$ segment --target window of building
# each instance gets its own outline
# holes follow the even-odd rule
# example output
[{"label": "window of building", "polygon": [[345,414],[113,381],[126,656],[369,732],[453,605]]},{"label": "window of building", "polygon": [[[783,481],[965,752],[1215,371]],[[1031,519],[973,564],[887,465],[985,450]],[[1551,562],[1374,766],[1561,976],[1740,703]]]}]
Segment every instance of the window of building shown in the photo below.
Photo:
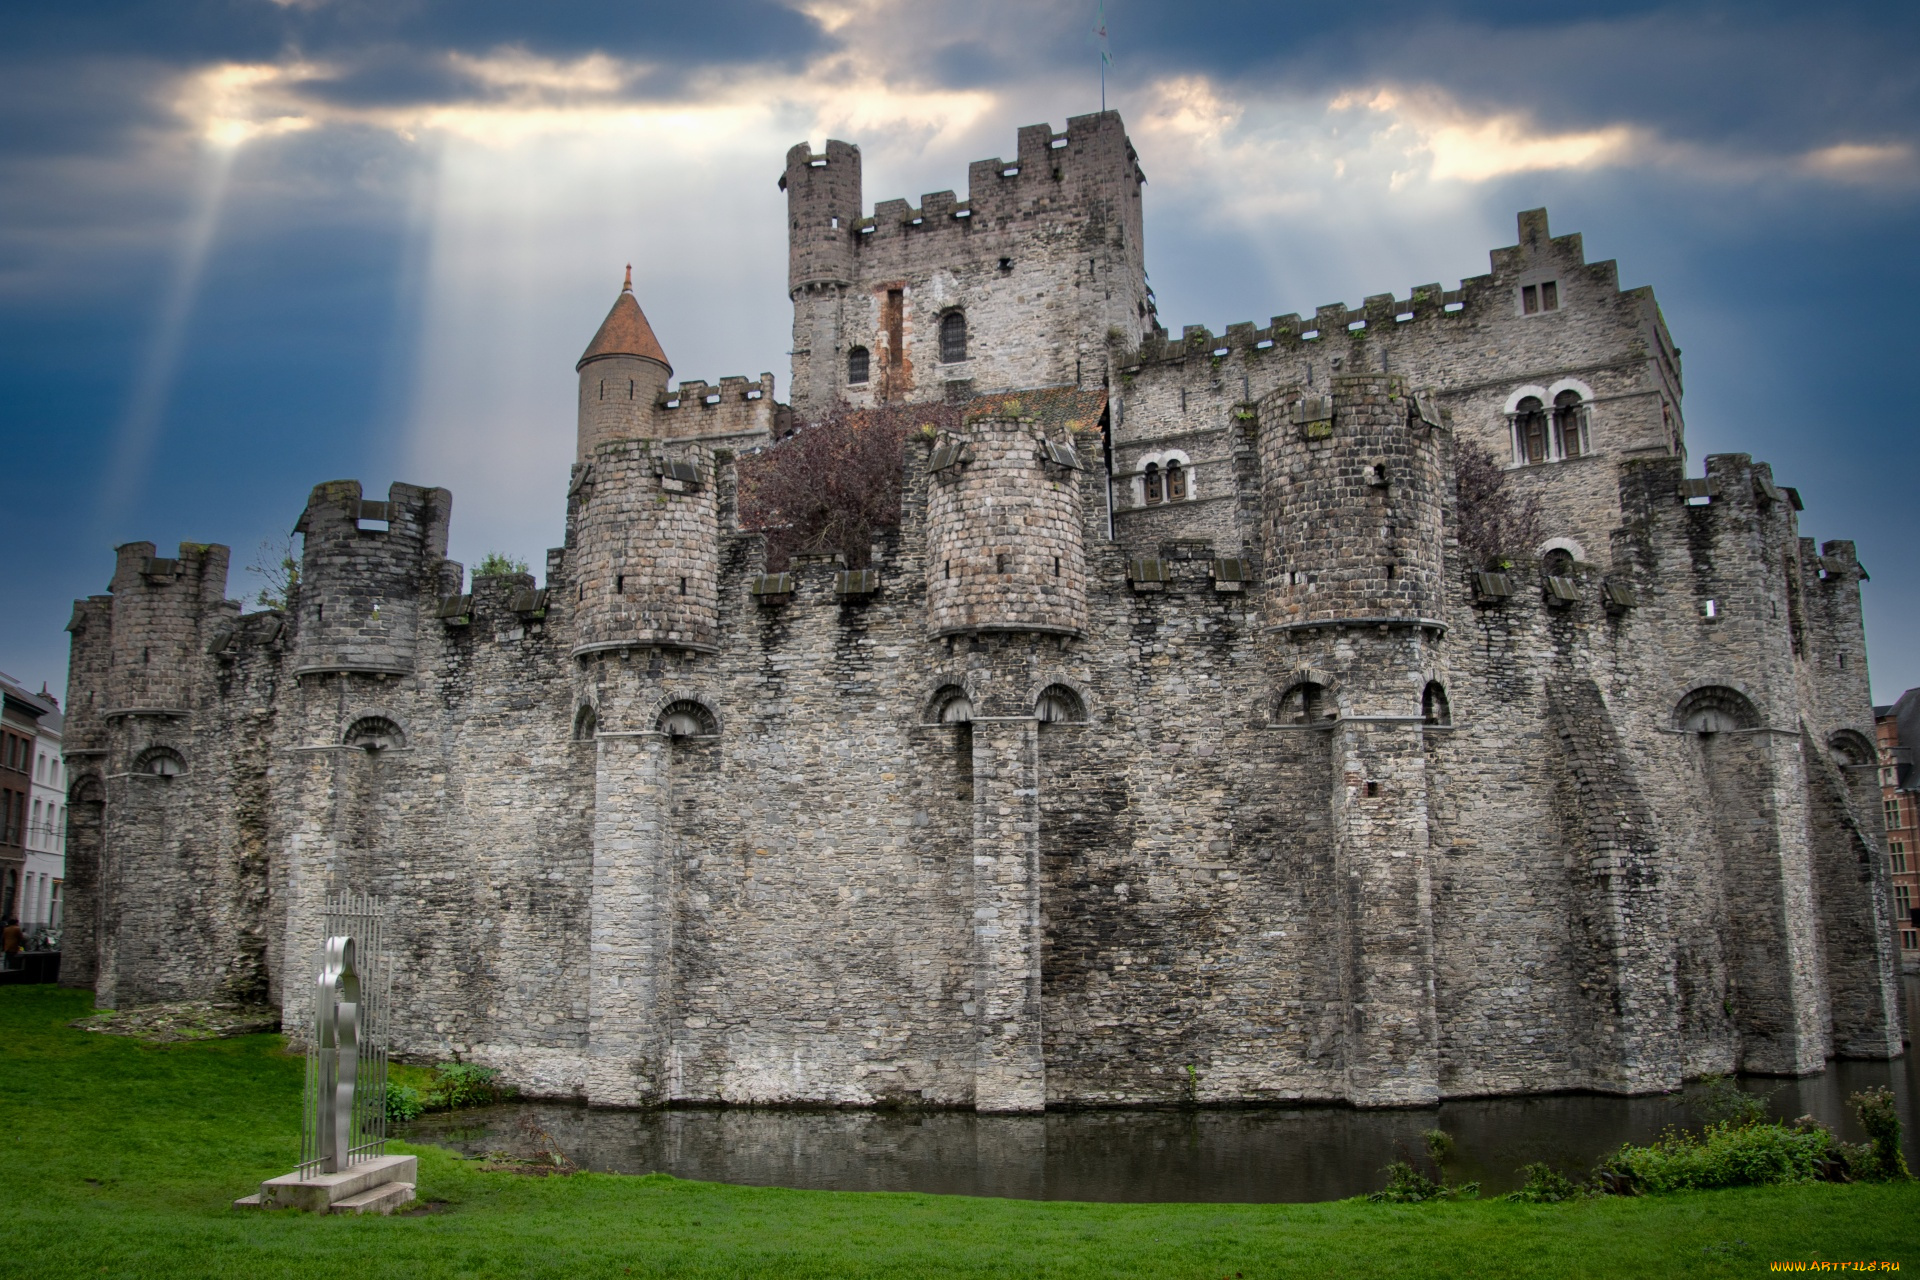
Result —
[{"label": "window of building", "polygon": [[184,760],[176,751],[166,747],[152,747],[143,752],[136,762],[135,773],[168,778],[184,773]]},{"label": "window of building", "polygon": [[718,732],[718,725],[713,712],[704,704],[694,699],[684,699],[672,703],[663,710],[656,725],[656,730],[672,738],[715,736]]},{"label": "window of building", "polygon": [[1530,315],[1557,310],[1559,305],[1557,281],[1548,281],[1535,285],[1524,285],[1521,289],[1521,301],[1523,314]]},{"label": "window of building", "polygon": [[1311,682],[1302,682],[1291,687],[1282,696],[1278,704],[1277,723],[1284,725],[1310,725],[1320,722],[1323,718],[1322,706],[1324,691],[1322,686]]},{"label": "window of building", "polygon": [[1910,886],[1903,884],[1893,885],[1895,909],[1900,915],[1909,917],[1912,910],[1912,895]]},{"label": "window of building", "polygon": [[1513,416],[1513,429],[1516,461],[1525,465],[1548,461],[1551,455],[1548,420],[1543,403],[1538,397],[1528,396],[1519,401]]},{"label": "window of building", "polygon": [[1438,681],[1427,683],[1423,692],[1422,707],[1422,716],[1424,724],[1438,726],[1451,725],[1450,705],[1444,688]]},{"label": "window of building", "polygon": [[1913,951],[1920,951],[1920,930],[1904,929],[1901,932],[1902,946],[1904,950]]},{"label": "window of building", "polygon": [[1892,873],[1903,874],[1908,870],[1906,852],[1904,842],[1899,840],[1891,840],[1890,845],[1890,860]]},{"label": "window of building", "polygon": [[401,748],[406,745],[403,733],[395,723],[385,717],[369,716],[355,721],[349,728],[344,738],[345,745],[372,752]]},{"label": "window of building", "polygon": [[1042,691],[1036,703],[1036,718],[1043,723],[1079,723],[1086,719],[1084,703],[1075,690],[1063,685],[1051,685]]},{"label": "window of building", "polygon": [[1590,451],[1587,441],[1587,416],[1585,406],[1579,393],[1570,389],[1555,395],[1553,419],[1554,437],[1561,457],[1572,458],[1583,456]]},{"label": "window of building", "polygon": [[1185,470],[1176,458],[1166,463],[1165,478],[1168,501],[1184,501],[1187,495],[1187,479]]},{"label": "window of building", "polygon": [[1143,478],[1145,503],[1150,506],[1164,501],[1163,479],[1157,463],[1150,463],[1145,467]]},{"label": "window of building", "polygon": [[1572,552],[1564,548],[1553,548],[1542,557],[1542,570],[1547,577],[1569,577],[1573,574],[1576,562]]},{"label": "window of building", "polygon": [[1889,797],[1883,800],[1885,815],[1885,825],[1892,830],[1901,827],[1899,802],[1897,797]]},{"label": "window of building", "polygon": [[857,346],[850,349],[848,355],[847,380],[850,385],[860,385],[868,383],[869,379],[870,358],[868,349],[862,346]]},{"label": "window of building", "polygon": [[940,358],[943,363],[955,363],[967,360],[967,329],[965,315],[957,310],[948,312],[941,317],[939,332]]}]

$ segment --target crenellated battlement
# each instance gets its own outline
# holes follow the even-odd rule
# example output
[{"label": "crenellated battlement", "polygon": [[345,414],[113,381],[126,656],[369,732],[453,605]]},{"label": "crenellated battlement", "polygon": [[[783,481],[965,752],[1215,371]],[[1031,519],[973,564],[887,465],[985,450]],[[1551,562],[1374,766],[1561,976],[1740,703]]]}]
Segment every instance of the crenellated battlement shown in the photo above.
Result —
[{"label": "crenellated battlement", "polygon": [[445,559],[452,501],[449,490],[394,482],[385,500],[366,500],[358,480],[341,480],[316,485],[294,531],[303,535],[301,578],[293,611],[297,636],[295,674],[346,673],[401,674],[413,669],[422,604],[438,594],[458,568]]}]

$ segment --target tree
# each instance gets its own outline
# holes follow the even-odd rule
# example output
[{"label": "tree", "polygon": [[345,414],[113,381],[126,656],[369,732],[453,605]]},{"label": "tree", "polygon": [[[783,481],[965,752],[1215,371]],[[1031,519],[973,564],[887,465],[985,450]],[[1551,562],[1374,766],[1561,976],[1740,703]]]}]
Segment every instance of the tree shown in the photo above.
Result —
[{"label": "tree", "polygon": [[528,566],[525,561],[514,559],[496,551],[487,551],[473,572],[474,577],[518,575],[529,573]]},{"label": "tree", "polygon": [[950,404],[922,404],[855,410],[843,405],[819,421],[803,425],[760,453],[745,456],[739,463],[741,524],[766,535],[768,572],[785,571],[793,554],[842,554],[849,568],[865,568],[877,532],[900,525],[904,480],[903,444],[911,431],[931,435],[960,427],[962,409]]},{"label": "tree", "polygon": [[293,539],[290,533],[280,539],[263,539],[255,555],[254,562],[246,566],[247,570],[260,576],[263,584],[256,598],[258,605],[271,610],[290,611],[298,590],[300,575],[300,562],[294,553]]},{"label": "tree", "polygon": [[1497,569],[1512,554],[1530,554],[1542,537],[1538,495],[1519,500],[1506,486],[1507,474],[1490,451],[1476,443],[1460,439],[1455,450],[1458,496],[1455,533],[1473,570]]}]

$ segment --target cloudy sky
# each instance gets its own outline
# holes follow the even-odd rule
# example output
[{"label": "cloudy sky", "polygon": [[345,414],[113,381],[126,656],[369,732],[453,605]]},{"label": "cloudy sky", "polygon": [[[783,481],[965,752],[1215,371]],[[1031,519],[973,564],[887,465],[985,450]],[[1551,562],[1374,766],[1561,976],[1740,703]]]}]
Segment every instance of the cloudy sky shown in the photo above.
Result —
[{"label": "cloudy sky", "polygon": [[[221,541],[234,547],[233,595],[252,598],[261,542],[285,536],[315,481],[356,476],[378,493],[394,478],[453,488],[455,558],[497,549],[538,564],[559,539],[572,434],[572,366],[633,262],[637,290],[681,378],[788,372],[781,158],[792,142],[840,137],[862,145],[868,201],[964,186],[968,160],[1013,153],[1015,127],[1098,109],[1093,3],[711,0],[689,3],[470,0],[17,0],[0,8],[0,670],[61,690],[69,601],[104,589],[117,541]],[[1914,310],[1920,291],[1920,14],[1912,4],[1318,4],[1109,0],[1108,102],[1122,110],[1145,167],[1148,261],[1165,323],[1212,327],[1485,272],[1487,249],[1513,242],[1515,211],[1546,204],[1556,232],[1584,231],[1589,257],[1619,259],[1623,285],[1653,284],[1685,358],[1690,452],[1751,451],[1806,496],[1803,532],[1860,542],[1877,700],[1920,682],[1920,435]]]}]

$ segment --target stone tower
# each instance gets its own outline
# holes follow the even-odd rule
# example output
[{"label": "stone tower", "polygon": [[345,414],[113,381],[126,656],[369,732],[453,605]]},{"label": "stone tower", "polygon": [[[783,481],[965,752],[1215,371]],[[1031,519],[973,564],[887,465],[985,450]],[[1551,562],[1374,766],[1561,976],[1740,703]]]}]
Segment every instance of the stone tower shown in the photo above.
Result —
[{"label": "stone tower", "polygon": [[[718,530],[713,451],[699,440],[675,438],[695,430],[693,419],[667,410],[663,393],[671,368],[632,292],[630,278],[579,363],[578,459],[572,484],[568,573],[577,624],[575,654],[642,646],[709,652],[713,646],[717,609]],[[603,382],[611,398],[600,397]]]},{"label": "stone tower", "polygon": [[302,568],[295,617],[297,641],[294,675],[333,673],[403,675],[415,669],[422,602],[439,590],[458,591],[459,583],[441,583],[451,511],[449,490],[394,482],[385,501],[365,501],[359,481],[343,480],[316,485],[294,531],[303,535]]},{"label": "stone tower", "polygon": [[925,194],[916,209],[901,198],[883,201],[862,218],[860,151],[845,142],[829,141],[822,155],[801,144],[789,150],[781,183],[789,199],[790,291],[794,306],[792,407],[802,420],[816,418],[841,400],[858,408],[881,402],[925,402],[1021,388],[1072,385],[1096,390],[1108,382],[1107,344],[1115,334],[1131,345],[1155,327],[1142,250],[1141,189],[1145,180],[1117,111],[1072,118],[1061,134],[1045,123],[1019,129],[1016,159],[991,158],[970,164],[968,198],[946,191]]},{"label": "stone tower", "polygon": [[1440,1084],[1435,1013],[1424,719],[1445,719],[1445,685],[1437,667],[1443,633],[1441,431],[1437,411],[1426,417],[1401,378],[1378,373],[1336,376],[1329,396],[1291,387],[1269,396],[1260,407],[1267,615],[1276,688],[1274,723],[1288,732],[1281,749],[1322,779],[1320,801],[1328,805],[1337,890],[1343,896],[1336,924],[1347,1008],[1343,1055],[1347,1090],[1359,1105],[1424,1105],[1438,1101]]},{"label": "stone tower", "polygon": [[578,426],[576,462],[590,462],[594,449],[604,441],[641,438],[651,434],[656,408],[673,371],[634,295],[630,265],[622,290],[575,367],[578,378]]}]

